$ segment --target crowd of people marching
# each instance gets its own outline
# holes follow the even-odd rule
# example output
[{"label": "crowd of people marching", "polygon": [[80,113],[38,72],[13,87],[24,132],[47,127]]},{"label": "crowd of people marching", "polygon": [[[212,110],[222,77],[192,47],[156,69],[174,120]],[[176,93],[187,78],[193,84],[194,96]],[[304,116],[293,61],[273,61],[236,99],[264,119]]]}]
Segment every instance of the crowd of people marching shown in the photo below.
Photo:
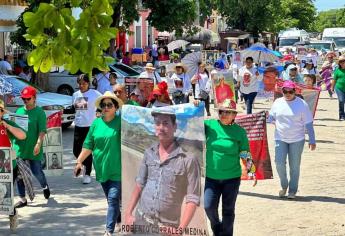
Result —
[{"label": "crowd of people marching", "polygon": [[[307,103],[300,97],[296,90],[297,84],[303,84],[308,88],[317,88],[328,91],[330,98],[336,93],[339,104],[339,120],[345,120],[344,106],[345,102],[345,56],[339,56],[332,52],[318,57],[315,50],[310,50],[301,55],[296,55],[289,51],[277,62],[264,62],[256,63],[252,57],[243,58],[241,51],[236,51],[228,57],[224,52],[214,64],[212,72],[207,70],[207,65],[200,61],[197,73],[191,77],[187,72],[189,68],[180,62],[174,64],[174,72],[165,80],[156,71],[154,64],[147,62],[144,72],[139,75],[136,89],[128,91],[124,85],[117,83],[116,73],[103,72],[95,76],[96,88],[91,88],[93,80],[88,75],[79,75],[78,80],[79,90],[73,94],[73,102],[76,113],[74,132],[73,153],[77,159],[74,171],[75,175],[83,174],[83,184],[88,184],[92,181],[91,174],[93,164],[97,181],[101,184],[108,203],[105,235],[112,235],[119,231],[120,223],[136,223],[130,212],[124,212],[126,219],[120,218],[121,192],[121,108],[123,104],[154,108],[193,102],[197,107],[201,101],[205,104],[206,116],[212,116],[211,105],[215,95],[212,86],[212,73],[231,72],[234,79],[236,99],[225,99],[217,106],[215,118],[205,118],[206,160],[206,173],[203,205],[214,235],[232,235],[235,215],[235,205],[241,179],[241,167],[239,163],[241,158],[251,160],[247,134],[244,129],[234,122],[239,111],[238,106],[243,101],[247,114],[251,114],[259,88],[258,83],[264,79],[265,71],[273,72],[273,85],[278,78],[283,80],[282,90],[283,96],[275,100],[267,116],[268,122],[275,123],[275,161],[281,187],[277,193],[279,197],[295,198],[298,191],[298,187],[301,158],[305,142],[305,133],[309,136],[309,148],[315,151],[316,145],[312,114]],[[13,177],[17,184],[19,200],[15,205],[15,211],[10,217],[11,228],[16,229],[17,209],[27,206],[26,191],[31,200],[34,196],[31,181],[27,176],[33,174],[39,182],[46,200],[50,197],[50,189],[41,167],[42,151],[42,144],[46,131],[46,116],[43,110],[36,105],[36,89],[27,86],[20,94],[25,105],[15,113],[28,115],[29,123],[26,132],[16,124],[2,117],[6,111],[4,102],[0,100],[0,111],[1,125],[5,128],[18,158],[13,163]],[[173,153],[176,147],[159,145],[159,153],[166,157]],[[155,88],[145,95],[145,88],[141,88],[140,80],[151,80]],[[218,214],[218,207],[220,196],[223,202],[221,220]],[[183,228],[189,224],[190,219],[184,219],[177,226]],[[162,129],[175,124],[167,121],[159,124]],[[286,158],[288,158],[290,169],[289,179],[286,170]],[[248,171],[254,172],[255,168],[249,165]],[[142,186],[138,186],[138,191],[142,191]],[[173,84],[172,91],[169,84]],[[79,105],[86,102],[85,106]]]}]

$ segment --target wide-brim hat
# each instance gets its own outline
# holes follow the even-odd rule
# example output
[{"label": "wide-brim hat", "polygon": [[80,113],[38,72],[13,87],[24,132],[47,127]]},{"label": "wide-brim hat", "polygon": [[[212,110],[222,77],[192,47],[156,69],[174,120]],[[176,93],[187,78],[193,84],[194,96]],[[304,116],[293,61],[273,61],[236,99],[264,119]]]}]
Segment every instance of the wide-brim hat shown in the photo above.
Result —
[{"label": "wide-brim hat", "polygon": [[95,100],[95,105],[98,109],[102,109],[100,108],[100,104],[102,100],[107,98],[112,99],[113,99],[118,102],[119,106],[119,108],[123,105],[123,101],[119,98],[113,93],[109,91],[106,91],[103,96],[98,97],[96,101]]},{"label": "wide-brim hat", "polygon": [[216,110],[233,111],[238,113],[241,112],[238,108],[236,102],[233,100],[229,99],[225,99],[222,103],[218,104],[218,106],[214,109]]},{"label": "wide-brim hat", "polygon": [[145,69],[150,69],[155,70],[156,69],[153,65],[152,63],[147,63],[145,67]]},{"label": "wide-brim hat", "polygon": [[180,62],[181,63],[177,63],[174,68],[176,72],[176,68],[179,67],[183,68],[184,73],[188,71],[188,69],[184,64]]}]

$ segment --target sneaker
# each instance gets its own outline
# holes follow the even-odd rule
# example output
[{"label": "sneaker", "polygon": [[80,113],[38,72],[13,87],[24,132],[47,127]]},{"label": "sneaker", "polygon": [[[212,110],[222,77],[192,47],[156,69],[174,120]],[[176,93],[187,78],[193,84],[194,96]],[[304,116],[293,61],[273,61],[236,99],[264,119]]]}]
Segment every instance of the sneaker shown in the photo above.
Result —
[{"label": "sneaker", "polygon": [[121,230],[121,223],[116,223],[114,231],[115,233],[119,233]]},{"label": "sneaker", "polygon": [[105,236],[112,236],[112,233],[108,232],[107,230],[104,235]]},{"label": "sneaker", "polygon": [[287,197],[289,199],[295,199],[296,198],[296,194],[294,193],[289,193]]},{"label": "sneaker", "polygon": [[50,190],[48,184],[43,190],[43,192],[45,199],[49,199],[50,195]]},{"label": "sneaker", "polygon": [[92,179],[91,178],[89,175],[84,175],[83,180],[83,184],[90,184]]},{"label": "sneaker", "polygon": [[345,117],[341,116],[339,119],[339,121],[344,121],[345,119]]},{"label": "sneaker", "polygon": [[14,215],[9,215],[10,225],[10,229],[11,233],[15,233],[18,226],[18,214],[16,210],[14,208]]},{"label": "sneaker", "polygon": [[21,208],[27,206],[27,201],[23,202],[24,201],[18,201],[14,206],[14,208]]},{"label": "sneaker", "polygon": [[285,197],[287,190],[288,189],[283,189],[279,191],[279,197],[281,198]]}]

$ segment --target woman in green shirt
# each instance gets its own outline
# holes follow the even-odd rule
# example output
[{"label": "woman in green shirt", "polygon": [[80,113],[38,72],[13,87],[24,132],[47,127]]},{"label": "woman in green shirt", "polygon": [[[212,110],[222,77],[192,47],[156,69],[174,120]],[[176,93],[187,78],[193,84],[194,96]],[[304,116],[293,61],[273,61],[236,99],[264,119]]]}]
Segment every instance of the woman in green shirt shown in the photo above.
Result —
[{"label": "woman in green shirt", "polygon": [[339,67],[335,70],[333,75],[332,86],[331,88],[333,92],[335,91],[337,95],[339,103],[339,120],[345,120],[345,114],[344,110],[345,100],[345,56],[340,56],[338,61],[339,65]]},{"label": "woman in green shirt", "polygon": [[[26,134],[17,124],[10,120],[3,119],[3,116],[6,112],[3,100],[0,99],[0,134],[1,146],[9,146],[13,144],[14,140],[22,140],[26,139]],[[13,214],[9,216],[10,218],[10,226],[11,232],[15,230],[17,226],[17,212],[14,208],[14,210]],[[16,164],[16,160],[12,160],[13,172],[13,183],[14,183],[17,177],[18,173],[18,169]]]},{"label": "woman in green shirt", "polygon": [[120,213],[121,181],[121,117],[115,114],[116,112],[123,104],[122,100],[112,93],[108,91],[105,94],[97,99],[95,104],[97,108],[101,109],[103,116],[95,119],[91,126],[83,145],[83,148],[77,160],[77,163],[74,170],[75,175],[78,176],[82,168],[83,161],[92,153],[94,158],[93,163],[96,175],[96,180],[101,183],[102,187],[107,199],[108,205],[106,224],[106,230],[105,235],[111,235],[114,231],[116,220]]},{"label": "woman in green shirt", "polygon": [[[236,200],[239,190],[242,172],[240,162],[241,158],[246,159],[249,172],[255,172],[255,168],[252,167],[252,163],[247,135],[245,130],[234,122],[237,114],[236,103],[230,99],[226,99],[223,103],[218,105],[218,111],[219,119],[213,119],[205,120],[206,152],[206,173],[204,195],[204,206],[207,216],[210,221],[212,230],[215,236],[223,235],[229,236],[233,235],[233,227],[235,215],[235,206]],[[222,222],[220,219],[218,213],[219,200],[222,195]]]}]

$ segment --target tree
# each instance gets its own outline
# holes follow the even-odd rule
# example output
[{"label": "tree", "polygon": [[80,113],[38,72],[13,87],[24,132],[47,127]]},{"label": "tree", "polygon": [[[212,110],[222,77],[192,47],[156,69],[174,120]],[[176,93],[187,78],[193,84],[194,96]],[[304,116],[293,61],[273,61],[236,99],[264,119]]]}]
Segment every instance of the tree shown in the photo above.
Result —
[{"label": "tree", "polygon": [[326,11],[323,11],[318,14],[316,18],[315,24],[315,28],[318,32],[322,32],[324,28],[339,27],[345,27],[345,7],[341,9],[334,9]]},{"label": "tree", "polygon": [[272,28],[276,32],[287,28],[291,28],[295,27],[301,29],[309,31],[314,31],[314,23],[316,16],[316,9],[314,5],[313,0],[280,0],[279,6],[276,9],[274,13],[274,20],[272,24]]},{"label": "tree", "polygon": [[[76,0],[71,2],[63,1],[55,1],[55,3],[41,3],[36,12],[27,12],[22,16],[27,29],[24,37],[32,43],[36,47],[28,54],[28,64],[34,67],[34,71],[40,71],[44,73],[50,71],[52,65],[64,65],[72,74],[80,70],[86,73],[90,73],[94,67],[104,71],[112,58],[105,57],[103,52],[108,48],[110,39],[115,37],[116,33],[116,29],[111,27],[113,10],[108,0],[94,0],[89,2]],[[71,7],[76,7],[82,6],[83,10],[78,19],[73,18]]]},{"label": "tree", "polygon": [[258,35],[259,31],[267,30],[272,22],[272,18],[274,7],[279,1],[273,0],[262,0],[258,1],[254,0],[214,0],[214,5],[217,11],[225,18],[228,25],[236,29],[238,29],[253,32],[254,35]]}]

